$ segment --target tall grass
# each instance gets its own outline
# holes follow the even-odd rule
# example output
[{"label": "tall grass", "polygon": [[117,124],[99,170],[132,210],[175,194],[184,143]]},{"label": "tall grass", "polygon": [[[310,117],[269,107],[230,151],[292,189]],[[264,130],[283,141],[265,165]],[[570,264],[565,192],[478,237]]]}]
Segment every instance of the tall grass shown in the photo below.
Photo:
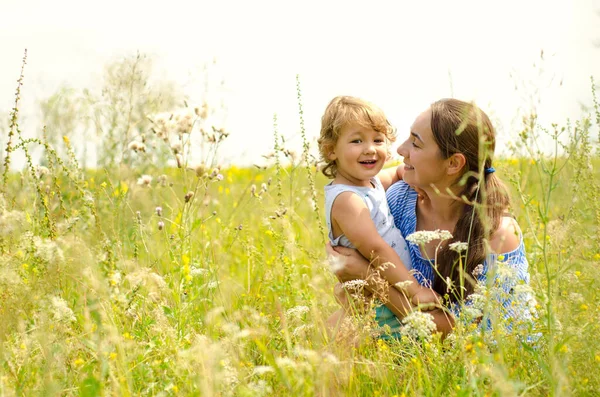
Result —
[{"label": "tall grass", "polygon": [[[480,396],[503,395],[591,395],[600,389],[599,290],[600,269],[598,143],[591,135],[600,118],[594,92],[595,112],[579,121],[544,129],[534,121],[525,124],[521,143],[531,150],[528,157],[500,160],[497,173],[510,181],[516,204],[513,210],[523,230],[539,315],[532,327],[497,328],[491,335],[472,323],[460,321],[451,337],[386,341],[370,338],[371,322],[367,316],[348,326],[363,342],[352,346],[331,341],[323,322],[337,307],[331,292],[335,280],[324,262],[322,214],[315,215],[315,205],[321,203],[324,182],[307,152],[288,166],[278,158],[291,158],[274,123],[275,163],[267,169],[219,168],[217,163],[188,164],[185,148],[162,148],[174,158],[180,154],[180,167],[148,168],[125,167],[87,170],[80,167],[68,138],[62,141],[64,157],[44,139],[23,139],[18,126],[19,90],[24,79],[22,71],[6,147],[5,164],[16,149],[26,153],[33,146],[44,147],[47,167],[37,167],[30,158],[24,171],[12,172],[5,166],[0,192],[0,395],[281,395]],[[550,156],[539,154],[533,145],[542,134],[548,134],[563,151]],[[206,147],[215,148],[228,135],[217,128],[204,135]],[[198,113],[189,128],[198,128],[204,121]],[[179,131],[183,143],[192,131]],[[133,149],[127,156],[145,156]],[[300,126],[304,130],[302,108],[300,104]]]}]

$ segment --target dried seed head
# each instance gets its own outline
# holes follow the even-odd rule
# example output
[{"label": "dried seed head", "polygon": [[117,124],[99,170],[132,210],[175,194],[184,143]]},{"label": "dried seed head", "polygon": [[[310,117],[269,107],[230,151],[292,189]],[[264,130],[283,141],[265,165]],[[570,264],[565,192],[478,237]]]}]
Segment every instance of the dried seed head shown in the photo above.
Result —
[{"label": "dried seed head", "polygon": [[159,221],[157,225],[158,226],[158,230],[163,230],[164,226],[164,222],[163,221]]},{"label": "dried seed head", "polygon": [[193,198],[194,194],[194,192],[193,191],[189,191],[184,197],[185,202],[187,203]]},{"label": "dried seed head", "polygon": [[157,215],[160,217],[162,216],[162,207],[158,206],[157,206],[155,210]]}]

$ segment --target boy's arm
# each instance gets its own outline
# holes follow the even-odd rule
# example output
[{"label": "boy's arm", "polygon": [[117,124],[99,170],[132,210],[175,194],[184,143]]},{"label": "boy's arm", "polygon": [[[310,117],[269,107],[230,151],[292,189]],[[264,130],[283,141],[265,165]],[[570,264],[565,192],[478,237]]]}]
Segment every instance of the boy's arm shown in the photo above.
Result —
[{"label": "boy's arm", "polygon": [[392,167],[381,170],[377,176],[378,176],[385,190],[386,190],[393,184],[403,179],[404,169],[404,165],[400,165],[396,167]]},{"label": "boy's arm", "polygon": [[332,207],[332,217],[335,229],[339,229],[366,259],[373,258],[372,262],[376,268],[389,261],[395,266],[389,266],[384,270],[380,271],[381,276],[392,285],[402,281],[409,280],[413,282],[408,286],[407,291],[412,298],[421,288],[417,281],[408,271],[398,255],[383,239],[379,234],[374,223],[371,218],[369,210],[363,200],[357,195],[351,192],[343,192],[335,200]]}]

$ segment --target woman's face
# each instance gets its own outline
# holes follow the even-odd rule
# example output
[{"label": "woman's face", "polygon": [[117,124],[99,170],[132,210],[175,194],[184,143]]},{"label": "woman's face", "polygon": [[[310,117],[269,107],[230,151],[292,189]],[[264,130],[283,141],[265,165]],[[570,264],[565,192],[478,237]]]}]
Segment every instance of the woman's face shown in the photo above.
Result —
[{"label": "woman's face", "polygon": [[410,135],[408,139],[399,146],[398,153],[404,157],[404,174],[403,179],[410,185],[422,188],[428,188],[433,184],[439,187],[444,183],[447,176],[446,170],[447,164],[447,160],[443,159],[439,148],[434,139],[431,127],[431,111],[429,108],[418,116],[411,127]]}]

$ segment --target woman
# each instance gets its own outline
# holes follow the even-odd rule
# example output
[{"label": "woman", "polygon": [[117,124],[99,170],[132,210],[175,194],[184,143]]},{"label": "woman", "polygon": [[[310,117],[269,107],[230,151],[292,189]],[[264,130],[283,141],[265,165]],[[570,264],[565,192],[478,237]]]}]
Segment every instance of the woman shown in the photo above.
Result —
[{"label": "woman", "polygon": [[[387,190],[387,198],[396,226],[405,238],[416,231],[450,230],[453,237],[448,241],[433,240],[421,246],[409,242],[410,254],[419,284],[430,286],[442,296],[447,295],[450,304],[459,303],[472,293],[476,279],[482,279],[497,260],[502,260],[516,270],[517,277],[525,283],[529,282],[528,266],[521,233],[517,223],[507,212],[510,202],[506,189],[495,173],[492,163],[495,146],[495,131],[487,115],[473,104],[453,99],[442,99],[418,116],[412,125],[409,138],[399,147],[398,152],[404,159],[404,179]],[[354,250],[328,246],[328,254],[343,258],[345,265],[335,273],[341,282],[367,278],[371,270],[367,261]],[[398,331],[398,321],[411,310],[411,306],[400,292],[390,287],[387,307],[392,331]],[[430,312],[439,331],[445,334],[451,331],[455,319],[446,311],[439,309]],[[457,266],[459,253],[448,247],[454,242],[469,242],[466,257],[461,262],[464,267]],[[340,311],[328,320],[331,325],[337,324],[344,314]],[[428,258],[436,258],[437,270]],[[511,302],[502,302],[507,308]]]}]

